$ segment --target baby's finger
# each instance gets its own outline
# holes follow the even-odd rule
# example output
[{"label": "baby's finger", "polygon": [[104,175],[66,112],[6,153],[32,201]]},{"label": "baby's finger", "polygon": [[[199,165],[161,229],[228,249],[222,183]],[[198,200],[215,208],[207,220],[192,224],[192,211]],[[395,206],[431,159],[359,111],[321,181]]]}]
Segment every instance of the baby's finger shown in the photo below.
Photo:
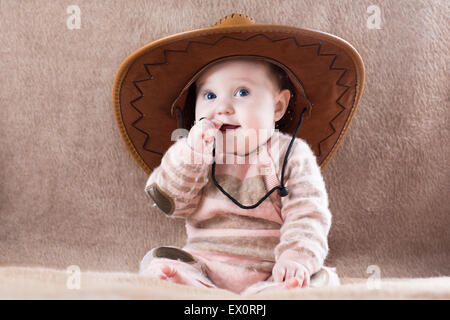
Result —
[{"label": "baby's finger", "polygon": [[286,281],[285,282],[285,286],[288,288],[295,288],[299,286],[300,285],[298,279],[294,278],[291,279]]},{"label": "baby's finger", "polygon": [[210,120],[205,117],[203,117],[196,121],[194,126],[197,130],[201,132],[205,132],[208,128],[213,128],[214,126],[214,125]]},{"label": "baby's finger", "polygon": [[216,134],[218,130],[214,128],[215,129],[210,128],[205,131],[204,136],[205,141],[209,142],[213,140],[216,135]]},{"label": "baby's finger", "polygon": [[309,287],[310,281],[310,277],[306,275],[305,274],[304,279],[303,283],[302,288]]},{"label": "baby's finger", "polygon": [[215,139],[214,138],[213,136],[210,136],[204,139],[204,140],[206,144],[208,144],[213,143],[211,142]]},{"label": "baby's finger", "polygon": [[286,271],[284,267],[275,267],[273,270],[273,278],[274,282],[283,282],[285,278],[285,273]]},{"label": "baby's finger", "polygon": [[301,287],[304,288],[309,287],[309,280],[306,276]]},{"label": "baby's finger", "polygon": [[202,128],[205,130],[209,128],[214,128],[215,126],[215,122],[213,122],[217,120],[211,119],[211,120],[205,117],[203,117],[198,120],[198,121]]},{"label": "baby's finger", "polygon": [[[195,124],[203,123],[202,124],[205,122],[208,122],[208,119],[206,117],[202,117],[196,121],[195,120]],[[205,119],[207,120],[204,120]]]},{"label": "baby's finger", "polygon": [[286,280],[290,279],[295,277],[295,273],[296,269],[291,267],[289,267],[288,269],[287,267],[286,276]]},{"label": "baby's finger", "polygon": [[212,121],[216,129],[218,129],[222,126],[223,122],[219,120],[215,119],[213,119],[212,118],[211,123]]}]

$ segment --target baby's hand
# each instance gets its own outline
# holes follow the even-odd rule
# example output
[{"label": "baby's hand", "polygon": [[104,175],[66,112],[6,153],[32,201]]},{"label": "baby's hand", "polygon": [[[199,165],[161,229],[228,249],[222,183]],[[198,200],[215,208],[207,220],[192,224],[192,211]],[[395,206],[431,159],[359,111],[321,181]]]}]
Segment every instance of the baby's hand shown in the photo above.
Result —
[{"label": "baby's hand", "polygon": [[187,141],[191,148],[196,151],[200,153],[211,153],[212,149],[213,141],[216,134],[222,125],[221,121],[215,119],[211,120],[204,118],[196,123],[191,129],[188,136]]},{"label": "baby's hand", "polygon": [[309,286],[310,279],[310,275],[308,270],[301,264],[291,260],[280,260],[276,262],[272,272],[274,282],[285,282],[286,286],[291,288],[296,287],[300,287],[304,288]]}]

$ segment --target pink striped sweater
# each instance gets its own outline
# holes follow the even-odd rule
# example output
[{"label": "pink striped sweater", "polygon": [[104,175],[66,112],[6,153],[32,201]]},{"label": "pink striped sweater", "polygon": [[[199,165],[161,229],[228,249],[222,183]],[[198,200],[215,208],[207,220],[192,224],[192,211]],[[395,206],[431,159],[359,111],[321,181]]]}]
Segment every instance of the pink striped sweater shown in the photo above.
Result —
[{"label": "pink striped sweater", "polygon": [[[289,190],[288,196],[280,197],[276,190],[255,209],[242,209],[225,196],[214,184],[211,177],[212,154],[201,154],[191,149],[185,137],[176,141],[167,151],[163,157],[160,165],[152,172],[147,181],[145,191],[163,212],[170,217],[186,219],[187,242],[184,249],[192,252],[203,253],[229,263],[269,273],[278,259],[294,259],[305,266],[311,275],[320,270],[328,252],[327,238],[331,223],[331,214],[328,207],[328,197],[322,175],[312,150],[303,139],[295,138],[285,170],[285,184]],[[275,186],[280,184],[281,169],[286,151],[291,140],[291,136],[276,130],[270,139],[251,154],[243,156],[216,154],[216,179],[223,189],[244,205],[253,205]]]}]

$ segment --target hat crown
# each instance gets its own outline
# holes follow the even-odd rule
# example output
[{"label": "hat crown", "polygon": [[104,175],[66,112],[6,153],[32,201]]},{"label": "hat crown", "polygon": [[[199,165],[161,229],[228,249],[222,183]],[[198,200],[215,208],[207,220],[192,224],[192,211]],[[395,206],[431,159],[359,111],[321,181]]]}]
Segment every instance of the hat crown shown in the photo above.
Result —
[{"label": "hat crown", "polygon": [[215,27],[220,27],[237,26],[248,25],[255,24],[255,23],[254,19],[246,15],[242,14],[232,13],[222,18],[212,26]]}]

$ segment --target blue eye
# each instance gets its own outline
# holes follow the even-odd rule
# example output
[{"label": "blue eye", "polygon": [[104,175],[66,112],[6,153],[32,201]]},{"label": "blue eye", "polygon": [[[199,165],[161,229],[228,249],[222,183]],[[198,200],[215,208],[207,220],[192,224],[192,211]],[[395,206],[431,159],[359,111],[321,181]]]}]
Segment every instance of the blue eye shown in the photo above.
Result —
[{"label": "blue eye", "polygon": [[239,96],[245,96],[249,95],[249,93],[247,89],[240,89],[238,92],[238,96],[239,94],[240,93],[244,93]]},{"label": "blue eye", "polygon": [[215,99],[216,97],[217,96],[213,93],[209,92],[205,94],[205,98],[208,100]]}]

